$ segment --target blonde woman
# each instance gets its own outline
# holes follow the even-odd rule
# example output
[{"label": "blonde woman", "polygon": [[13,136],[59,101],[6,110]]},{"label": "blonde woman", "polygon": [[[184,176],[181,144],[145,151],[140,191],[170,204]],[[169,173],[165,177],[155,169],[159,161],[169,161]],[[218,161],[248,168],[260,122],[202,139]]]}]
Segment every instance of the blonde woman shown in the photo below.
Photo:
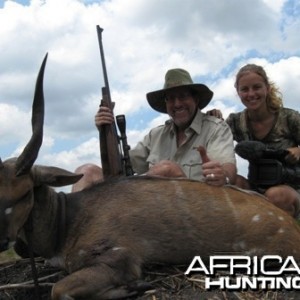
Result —
[{"label": "blonde woman", "polygon": [[[274,83],[270,81],[263,67],[253,64],[247,64],[240,69],[236,75],[235,86],[238,95],[245,108],[243,111],[236,113],[231,113],[226,120],[231,128],[233,134],[234,140],[238,142],[245,141],[258,141],[263,143],[270,149],[278,150],[283,149],[287,150],[287,154],[284,158],[284,165],[290,168],[300,167],[299,163],[300,151],[300,115],[298,111],[283,107],[281,93]],[[268,187],[264,186],[253,186],[248,180],[241,176],[238,176],[237,183],[240,187],[256,189],[267,197],[270,202],[284,210],[292,216],[297,217],[300,211],[300,184],[295,183],[295,180],[290,182],[286,181],[277,185]],[[211,114],[216,115],[216,112]]]}]

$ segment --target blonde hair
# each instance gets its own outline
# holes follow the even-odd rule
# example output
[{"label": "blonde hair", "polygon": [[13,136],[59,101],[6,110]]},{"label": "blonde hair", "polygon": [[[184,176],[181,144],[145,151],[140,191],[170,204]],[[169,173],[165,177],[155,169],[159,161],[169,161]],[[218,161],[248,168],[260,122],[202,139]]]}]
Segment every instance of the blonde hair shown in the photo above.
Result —
[{"label": "blonde hair", "polygon": [[248,64],[244,66],[238,71],[238,72],[236,76],[235,85],[234,85],[237,90],[238,88],[238,83],[241,77],[247,73],[253,72],[262,77],[269,90],[266,101],[268,109],[275,112],[279,110],[283,105],[282,99],[282,95],[279,89],[275,84],[275,83],[270,81],[265,71],[261,66],[254,64]]}]

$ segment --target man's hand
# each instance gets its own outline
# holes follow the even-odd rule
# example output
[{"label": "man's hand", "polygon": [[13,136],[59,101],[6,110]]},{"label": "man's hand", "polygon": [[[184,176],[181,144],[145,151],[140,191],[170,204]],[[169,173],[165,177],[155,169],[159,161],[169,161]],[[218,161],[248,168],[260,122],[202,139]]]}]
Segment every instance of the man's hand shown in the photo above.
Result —
[{"label": "man's hand", "polygon": [[204,176],[207,183],[211,185],[220,186],[229,183],[227,178],[228,178],[226,174],[222,165],[217,161],[211,161],[207,155],[206,150],[203,146],[198,146],[200,147],[196,147],[196,149],[199,153],[201,157],[202,161],[202,165],[203,175]]},{"label": "man's hand", "polygon": [[173,177],[186,177],[185,173],[183,171],[180,166],[176,163],[168,160],[163,160],[158,163],[150,167],[149,171],[145,174],[148,175],[154,176]]},{"label": "man's hand", "polygon": [[109,108],[105,106],[100,106],[98,111],[95,116],[95,124],[98,129],[99,129],[100,126],[104,125],[108,125],[113,123],[114,121],[114,116],[110,108]]}]

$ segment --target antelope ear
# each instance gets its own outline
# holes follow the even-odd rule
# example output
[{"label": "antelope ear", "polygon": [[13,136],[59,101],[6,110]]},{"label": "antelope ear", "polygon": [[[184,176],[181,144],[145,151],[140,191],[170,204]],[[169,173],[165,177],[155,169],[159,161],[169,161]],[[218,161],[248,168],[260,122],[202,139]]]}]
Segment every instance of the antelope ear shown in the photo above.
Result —
[{"label": "antelope ear", "polygon": [[32,169],[32,175],[36,186],[41,184],[45,184],[56,187],[64,186],[76,183],[83,175],[84,174],[76,174],[63,169],[57,167],[45,166],[35,165]]}]

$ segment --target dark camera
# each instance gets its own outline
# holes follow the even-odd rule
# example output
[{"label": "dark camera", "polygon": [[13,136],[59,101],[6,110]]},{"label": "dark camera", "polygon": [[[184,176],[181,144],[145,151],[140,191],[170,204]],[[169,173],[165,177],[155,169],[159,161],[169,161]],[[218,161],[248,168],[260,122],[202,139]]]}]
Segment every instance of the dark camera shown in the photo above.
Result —
[{"label": "dark camera", "polygon": [[288,153],[288,151],[284,149],[275,149],[267,148],[263,143],[256,141],[242,141],[236,145],[235,150],[238,155],[245,159],[249,160],[249,166],[248,179],[251,184],[255,186],[262,187],[274,186],[275,185],[287,183],[290,184],[300,184],[300,165],[287,165],[285,162],[285,157]]},{"label": "dark camera", "polygon": [[254,162],[249,162],[249,167],[248,178],[251,183],[257,186],[271,186],[285,183],[294,184],[300,184],[300,167],[290,167],[284,164],[280,161],[275,159],[259,159]]}]

